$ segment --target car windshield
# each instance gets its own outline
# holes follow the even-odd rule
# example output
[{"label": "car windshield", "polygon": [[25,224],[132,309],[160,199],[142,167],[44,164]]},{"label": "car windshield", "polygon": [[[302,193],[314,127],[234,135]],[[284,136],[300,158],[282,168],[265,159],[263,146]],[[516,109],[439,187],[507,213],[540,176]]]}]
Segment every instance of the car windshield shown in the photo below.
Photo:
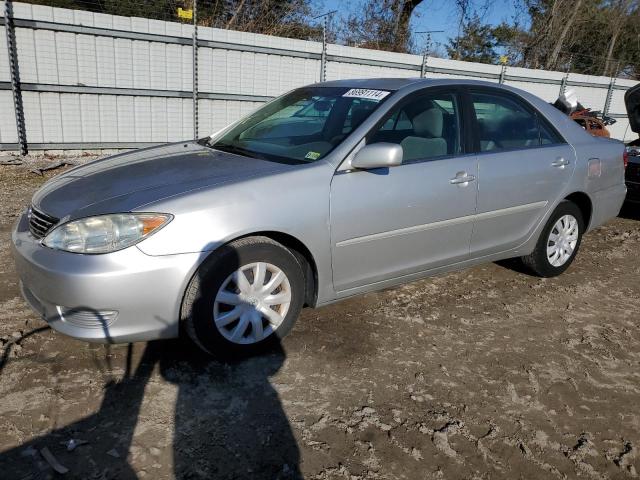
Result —
[{"label": "car windshield", "polygon": [[391,92],[386,90],[364,89],[354,89],[339,87],[308,87],[295,90],[271,102],[250,115],[230,130],[210,144],[215,149],[257,158],[289,163],[308,163],[316,161],[326,156],[370,115],[388,96]]}]

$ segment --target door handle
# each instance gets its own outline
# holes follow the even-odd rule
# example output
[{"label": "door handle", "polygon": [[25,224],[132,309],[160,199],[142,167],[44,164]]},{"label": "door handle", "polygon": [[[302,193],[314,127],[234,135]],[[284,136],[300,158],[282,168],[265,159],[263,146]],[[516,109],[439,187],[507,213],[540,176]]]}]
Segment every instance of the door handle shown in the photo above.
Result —
[{"label": "door handle", "polygon": [[468,174],[465,172],[458,172],[454,178],[450,179],[450,183],[454,185],[460,185],[465,186],[469,184],[469,182],[471,182],[475,180],[475,176],[473,175]]},{"label": "door handle", "polygon": [[571,163],[567,160],[566,159],[562,157],[558,157],[555,161],[551,163],[551,166],[559,168],[563,168]]}]

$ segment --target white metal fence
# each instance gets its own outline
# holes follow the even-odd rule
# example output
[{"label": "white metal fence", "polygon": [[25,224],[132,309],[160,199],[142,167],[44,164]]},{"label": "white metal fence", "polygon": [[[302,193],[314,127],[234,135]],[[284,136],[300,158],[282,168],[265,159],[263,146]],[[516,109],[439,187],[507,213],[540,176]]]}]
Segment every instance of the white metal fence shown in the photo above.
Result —
[{"label": "white metal fence", "polygon": [[[117,16],[13,2],[13,19],[27,142],[30,149],[85,149],[130,148],[194,137],[194,114],[192,101],[194,71],[197,79],[197,127],[201,135],[216,131],[269,99],[295,87],[319,81],[324,57],[327,80],[369,77],[425,77],[478,78],[512,85],[533,93],[552,102],[564,86],[575,89],[584,106],[606,111],[619,121],[610,128],[613,137],[628,140],[634,137],[628,126],[623,99],[624,91],[637,82],[622,79],[490,65],[379,51],[203,27],[197,29],[198,59],[196,70],[193,61],[193,26],[142,18]],[[19,142],[12,90],[7,36],[0,35],[0,149],[19,149]],[[0,24],[10,23],[2,16]]]}]

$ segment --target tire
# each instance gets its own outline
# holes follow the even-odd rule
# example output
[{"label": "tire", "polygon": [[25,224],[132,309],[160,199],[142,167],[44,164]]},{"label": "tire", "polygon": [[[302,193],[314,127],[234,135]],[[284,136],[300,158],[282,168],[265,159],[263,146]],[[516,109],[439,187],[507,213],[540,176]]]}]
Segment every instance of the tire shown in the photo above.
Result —
[{"label": "tire", "polygon": [[[534,250],[531,254],[521,258],[524,265],[531,271],[538,276],[547,278],[557,276],[561,274],[569,268],[579,250],[584,230],[584,220],[581,211],[575,203],[566,200],[561,202],[553,213],[549,218],[539,238]],[[575,245],[568,255],[567,250],[560,248],[564,253],[564,257],[560,256],[553,256],[551,253],[555,244],[552,244],[551,236],[560,233],[557,226],[561,219],[571,219],[575,220],[577,230],[576,235],[571,234],[564,237],[565,244],[569,250],[574,242],[570,241],[575,237]],[[567,225],[566,220],[563,224]]]},{"label": "tire", "polygon": [[[266,237],[257,236],[239,239],[224,246],[210,255],[200,267],[188,285],[181,309],[181,323],[189,336],[203,351],[216,356],[245,356],[273,347],[291,330],[301,311],[305,296],[305,280],[302,267],[294,254],[281,244]],[[273,280],[275,287],[269,290]]]}]

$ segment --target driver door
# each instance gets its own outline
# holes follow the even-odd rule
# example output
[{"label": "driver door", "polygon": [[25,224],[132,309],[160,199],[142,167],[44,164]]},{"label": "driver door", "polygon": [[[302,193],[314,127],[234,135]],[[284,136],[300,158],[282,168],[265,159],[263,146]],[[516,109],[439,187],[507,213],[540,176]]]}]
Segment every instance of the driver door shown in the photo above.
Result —
[{"label": "driver door", "polygon": [[367,138],[368,145],[380,141],[398,143],[404,148],[403,165],[384,169],[337,171],[331,183],[331,237],[334,286],[339,297],[350,295],[366,289],[368,285],[420,274],[427,270],[468,259],[477,197],[477,157],[473,154],[466,154],[463,143],[461,103],[455,90],[439,90],[435,93],[415,94],[400,104]]}]

